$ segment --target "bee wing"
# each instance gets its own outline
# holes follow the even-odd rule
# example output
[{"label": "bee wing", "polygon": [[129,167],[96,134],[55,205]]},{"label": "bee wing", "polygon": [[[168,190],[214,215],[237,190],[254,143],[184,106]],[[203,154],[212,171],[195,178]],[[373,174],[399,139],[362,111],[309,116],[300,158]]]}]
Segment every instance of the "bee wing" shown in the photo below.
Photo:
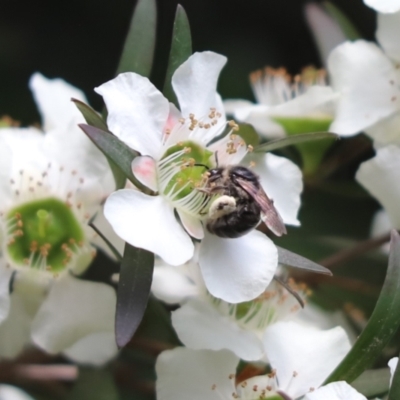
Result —
[{"label": "bee wing", "polygon": [[261,187],[257,188],[255,185],[248,181],[240,178],[236,178],[237,184],[253,198],[261,208],[261,218],[269,229],[277,236],[281,236],[287,233],[286,228],[282,219],[275,207],[274,208],[273,200],[269,198]]}]

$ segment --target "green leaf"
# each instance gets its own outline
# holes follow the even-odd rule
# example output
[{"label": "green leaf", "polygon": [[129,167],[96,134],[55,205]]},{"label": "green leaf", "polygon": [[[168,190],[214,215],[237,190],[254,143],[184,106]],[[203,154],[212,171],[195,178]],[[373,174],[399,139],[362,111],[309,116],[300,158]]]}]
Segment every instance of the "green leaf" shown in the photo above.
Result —
[{"label": "green leaf", "polygon": [[108,128],[106,123],[100,115],[88,105],[79,100],[72,98],[71,100],[76,106],[81,113],[88,125],[93,126],[102,130],[108,132]]},{"label": "green leaf", "polygon": [[131,22],[129,30],[126,38],[118,67],[115,75],[125,72],[134,72],[147,77],[150,75],[153,61],[156,37],[156,21],[157,17],[156,4],[156,0],[138,0]]},{"label": "green leaf", "polygon": [[396,400],[400,399],[400,362],[398,362],[396,369],[394,373],[392,382],[391,387],[389,393],[388,400]]},{"label": "green leaf", "polygon": [[123,258],[121,265],[117,295],[116,326],[116,341],[119,347],[123,347],[131,340],[143,317],[147,304],[150,293],[154,264],[154,254],[143,249],[136,248],[126,243]]},{"label": "green leaf", "polygon": [[388,267],[384,284],[374,310],[369,320],[367,325],[348,354],[331,375],[327,379],[325,384],[336,381],[344,380],[350,383],[356,379],[364,370],[370,367],[381,354],[384,347],[388,344],[390,340],[396,332],[400,324],[400,235],[394,230],[391,231],[391,243]]},{"label": "green leaf", "polygon": [[148,188],[142,185],[134,176],[132,172],[131,165],[132,161],[138,154],[112,134],[104,131],[95,127],[84,124],[79,124],[79,126],[93,142],[116,166],[124,175],[128,179],[137,187],[144,192],[148,193]]},{"label": "green leaf", "polygon": [[66,397],[66,400],[85,400],[89,399],[104,400],[118,400],[119,398],[117,388],[114,382],[113,376],[109,370],[101,369],[97,368],[93,369],[89,368],[80,368],[79,373],[79,377]]},{"label": "green leaf", "polygon": [[268,152],[276,150],[285,147],[298,144],[314,141],[328,139],[339,139],[340,137],[334,133],[326,132],[315,132],[311,133],[307,133],[290,136],[284,138],[272,140],[258,146],[253,150],[256,152]]},{"label": "green leaf", "polygon": [[348,40],[353,40],[362,39],[361,35],[347,16],[337,7],[329,1],[323,2],[323,6],[328,13],[337,23],[341,29],[343,33]]},{"label": "green leaf", "polygon": [[243,123],[238,123],[239,127],[239,131],[237,133],[245,142],[247,146],[253,146],[255,149],[259,144],[260,138],[253,126],[251,124]]},{"label": "green leaf", "polygon": [[163,91],[163,93],[168,100],[178,106],[177,99],[173,90],[171,81],[174,73],[179,66],[191,56],[192,52],[192,45],[190,27],[186,13],[183,7],[178,4],[175,16],[171,46],[171,47],[166,75]]},{"label": "green leaf", "polygon": [[303,269],[313,272],[331,276],[332,274],[330,270],[304,257],[283,248],[276,246],[278,251],[278,261],[279,263],[287,266],[292,267]]},{"label": "green leaf", "polygon": [[[88,124],[109,133],[107,125],[103,118],[99,115],[88,105],[76,99],[71,99],[77,107],[82,114]],[[124,188],[126,181],[126,176],[114,162],[110,157],[106,156],[111,169],[113,174],[116,185],[116,189]]]},{"label": "green leaf", "polygon": [[106,236],[96,227],[92,221],[88,224],[96,233],[106,244],[110,250],[113,254],[116,259],[116,260],[121,261],[122,259],[122,257],[118,250],[116,248]]},{"label": "green leaf", "polygon": [[382,369],[368,370],[361,374],[356,380],[352,382],[352,386],[358,391],[362,394],[367,397],[374,397],[382,394],[387,392],[389,388],[390,373],[388,368],[380,368]]}]

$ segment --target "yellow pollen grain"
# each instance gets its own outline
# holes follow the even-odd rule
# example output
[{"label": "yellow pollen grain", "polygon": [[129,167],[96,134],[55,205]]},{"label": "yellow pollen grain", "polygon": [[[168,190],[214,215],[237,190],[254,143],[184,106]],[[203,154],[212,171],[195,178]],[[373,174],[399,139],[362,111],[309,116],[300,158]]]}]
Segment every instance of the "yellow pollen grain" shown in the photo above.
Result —
[{"label": "yellow pollen grain", "polygon": [[254,148],[253,146],[249,144],[247,147],[247,148],[249,152],[253,152]]},{"label": "yellow pollen grain", "polygon": [[185,119],[183,118],[179,118],[178,121],[179,123],[184,124],[185,123]]},{"label": "yellow pollen grain", "polygon": [[258,389],[258,385],[254,385],[252,389],[254,390],[252,391],[257,391]]},{"label": "yellow pollen grain", "polygon": [[299,376],[298,375],[298,372],[297,371],[293,371],[293,372],[292,376],[295,377]]},{"label": "yellow pollen grain", "polygon": [[212,390],[215,390],[217,386],[216,384],[213,384],[211,387]]},{"label": "yellow pollen grain", "polygon": [[235,374],[230,374],[228,377],[229,379],[233,379],[235,376]]}]

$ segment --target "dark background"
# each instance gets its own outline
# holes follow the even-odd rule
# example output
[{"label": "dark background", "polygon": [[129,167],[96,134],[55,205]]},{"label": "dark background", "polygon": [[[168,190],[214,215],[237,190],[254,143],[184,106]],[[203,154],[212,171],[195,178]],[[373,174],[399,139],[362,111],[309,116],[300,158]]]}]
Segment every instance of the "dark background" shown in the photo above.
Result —
[{"label": "dark background", "polygon": [[[37,122],[39,118],[27,85],[31,73],[38,71],[49,77],[61,77],[85,91],[91,104],[98,109],[102,108],[100,98],[93,92],[93,88],[111,78],[115,71],[136,0],[70,0],[66,1],[42,0],[2,0],[0,17],[0,116],[6,114],[26,124]],[[191,23],[194,50],[213,50],[227,56],[229,61],[220,78],[220,91],[223,97],[238,97],[253,98],[248,82],[248,75],[251,71],[268,65],[276,67],[285,66],[293,74],[306,65],[320,65],[318,55],[304,18],[303,9],[306,0],[181,0]],[[178,0],[158,0],[158,29],[157,54],[152,77],[153,81],[161,86],[168,53],[174,15]],[[365,38],[373,40],[375,27],[375,13],[364,5],[362,0],[336,0],[332,2],[347,14]]]}]

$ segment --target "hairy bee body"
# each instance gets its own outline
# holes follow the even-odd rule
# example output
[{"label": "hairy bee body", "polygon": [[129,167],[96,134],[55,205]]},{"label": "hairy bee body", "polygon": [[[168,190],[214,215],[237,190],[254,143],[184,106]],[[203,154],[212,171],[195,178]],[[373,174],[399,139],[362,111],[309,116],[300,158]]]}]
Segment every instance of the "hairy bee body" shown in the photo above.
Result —
[{"label": "hairy bee body", "polygon": [[272,231],[279,236],[286,232],[283,222],[273,205],[273,201],[268,198],[260,184],[258,176],[246,167],[236,165],[235,166],[215,168],[208,171],[209,175],[206,186],[206,191],[211,194],[217,194],[221,195],[210,204],[206,226],[209,232],[221,237],[228,238],[236,238],[244,235],[256,227],[263,220]]}]

